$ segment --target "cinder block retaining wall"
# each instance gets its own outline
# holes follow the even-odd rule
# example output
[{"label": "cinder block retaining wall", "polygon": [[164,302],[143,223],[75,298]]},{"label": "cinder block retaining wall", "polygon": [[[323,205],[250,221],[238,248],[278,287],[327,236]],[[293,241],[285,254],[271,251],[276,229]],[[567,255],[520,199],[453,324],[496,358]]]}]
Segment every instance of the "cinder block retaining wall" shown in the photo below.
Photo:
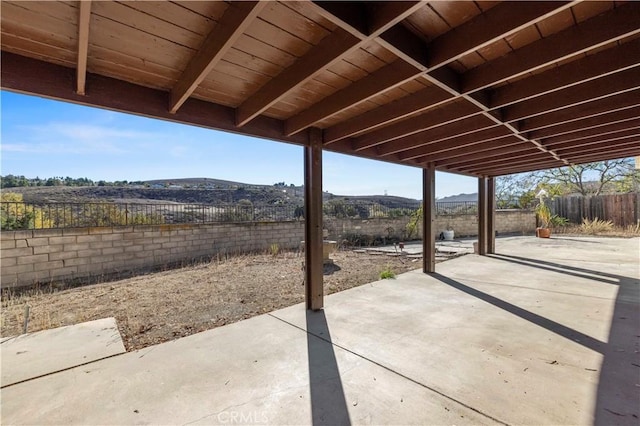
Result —
[{"label": "cinder block retaining wall", "polygon": [[[324,226],[329,232],[329,238],[341,240],[351,235],[358,234],[388,237],[402,239],[406,238],[406,226],[409,222],[409,218],[404,217],[395,219],[372,219],[366,220],[344,219],[329,219],[324,221]],[[514,210],[498,210],[496,214],[496,230],[498,234],[526,234],[535,232],[536,224],[535,215],[532,211]],[[438,234],[449,227],[453,229],[457,237],[466,237],[477,236],[478,226],[478,218],[474,215],[442,215],[436,217],[435,226]],[[417,235],[413,238],[421,238],[422,230],[420,225]]]},{"label": "cinder block retaining wall", "polygon": [[[29,286],[38,283],[45,283],[115,274],[155,268],[223,254],[243,253],[269,250],[270,245],[275,243],[282,249],[298,248],[304,237],[304,223],[300,221],[284,222],[235,223],[217,224],[195,224],[101,228],[84,228],[14,231],[0,232],[1,244],[0,260],[2,288]],[[358,234],[404,238],[408,218],[371,220],[335,219],[324,222],[330,238],[342,240],[348,234]],[[535,231],[535,216],[532,212],[512,211],[498,211],[496,217],[497,233],[529,233]],[[436,219],[436,228],[444,230],[448,224],[454,228],[457,236],[472,236],[477,234],[477,217],[471,216],[441,216]]]},{"label": "cinder block retaining wall", "polygon": [[122,273],[137,270],[150,269],[225,253],[254,252],[268,250],[271,244],[276,243],[282,249],[298,248],[304,236],[304,222],[285,222],[234,223],[224,224],[198,224],[93,228],[11,231],[1,233],[1,288],[28,286],[36,284]]}]

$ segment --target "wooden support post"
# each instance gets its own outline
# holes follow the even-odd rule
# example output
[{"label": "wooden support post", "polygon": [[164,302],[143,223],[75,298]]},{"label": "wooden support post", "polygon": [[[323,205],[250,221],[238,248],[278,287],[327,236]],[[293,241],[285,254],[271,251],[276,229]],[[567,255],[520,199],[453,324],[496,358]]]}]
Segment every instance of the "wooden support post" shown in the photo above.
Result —
[{"label": "wooden support post", "polygon": [[478,254],[482,255],[486,255],[487,251],[487,186],[487,178],[483,177],[478,178]]},{"label": "wooden support post", "polygon": [[487,254],[495,254],[495,241],[496,233],[495,222],[496,208],[495,185],[495,177],[491,177],[487,179],[487,216],[488,214],[487,223]]},{"label": "wooden support post", "polygon": [[320,129],[312,128],[309,133],[309,144],[304,148],[305,200],[305,288],[307,309],[318,310],[323,308],[323,256],[322,191],[322,137]]},{"label": "wooden support post", "polygon": [[423,218],[422,222],[423,234],[423,269],[424,273],[431,273],[435,272],[435,254],[436,250],[435,243],[435,231],[434,225],[436,213],[435,204],[435,166],[431,162],[427,167],[423,169]]}]

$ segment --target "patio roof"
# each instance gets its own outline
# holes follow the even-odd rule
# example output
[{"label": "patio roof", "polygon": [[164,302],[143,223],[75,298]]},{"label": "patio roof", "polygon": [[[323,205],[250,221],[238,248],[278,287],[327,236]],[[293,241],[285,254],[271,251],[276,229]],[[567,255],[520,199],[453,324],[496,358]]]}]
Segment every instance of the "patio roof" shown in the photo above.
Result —
[{"label": "patio roof", "polygon": [[640,3],[611,1],[511,2],[480,1],[392,2],[146,2],[1,1],[2,89],[10,90],[309,146],[320,134],[322,149],[400,164],[483,177],[556,167],[571,164],[640,155]]}]

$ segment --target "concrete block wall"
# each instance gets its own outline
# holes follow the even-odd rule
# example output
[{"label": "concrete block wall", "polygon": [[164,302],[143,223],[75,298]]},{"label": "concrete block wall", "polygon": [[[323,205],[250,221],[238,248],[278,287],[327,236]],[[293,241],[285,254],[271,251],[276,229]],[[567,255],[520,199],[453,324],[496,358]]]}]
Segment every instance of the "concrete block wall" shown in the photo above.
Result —
[{"label": "concrete block wall", "polygon": [[304,223],[296,221],[286,222],[274,222],[145,226],[9,231],[0,232],[1,244],[0,256],[1,288],[28,286],[38,283],[45,283],[115,274],[154,268],[217,255],[262,251],[268,250],[271,244],[278,244],[281,249],[298,248],[304,237]]},{"label": "concrete block wall", "polygon": [[[218,254],[230,254],[265,251],[274,243],[282,249],[297,249],[304,238],[304,222],[299,221],[283,222],[232,223],[218,224],[182,224],[170,225],[11,231],[1,232],[0,264],[2,288],[17,287],[68,280],[104,276],[162,267],[214,256]],[[393,219],[327,219],[324,224],[329,233],[329,238],[340,241],[350,234],[391,237],[406,239],[406,227],[409,217]],[[496,215],[496,226],[498,234],[513,233],[533,233],[535,229],[535,216],[533,212],[514,210],[510,211],[498,211]],[[436,229],[438,233],[450,225],[459,237],[477,235],[477,217],[473,215],[461,216],[440,216],[436,218]]]},{"label": "concrete block wall", "polygon": [[[406,239],[406,226],[409,222],[409,218],[403,217],[394,219],[373,218],[369,219],[325,219],[324,227],[329,231],[329,238],[340,241],[349,235],[356,234],[389,237],[401,239]],[[535,212],[519,210],[498,210],[496,214],[496,233],[501,234],[526,234],[535,232]],[[478,217],[474,215],[441,215],[436,217],[435,227],[438,234],[449,227],[453,228],[456,236],[461,237],[468,237],[477,236],[478,230]],[[422,236],[420,225],[417,235],[412,238],[418,239]]]}]

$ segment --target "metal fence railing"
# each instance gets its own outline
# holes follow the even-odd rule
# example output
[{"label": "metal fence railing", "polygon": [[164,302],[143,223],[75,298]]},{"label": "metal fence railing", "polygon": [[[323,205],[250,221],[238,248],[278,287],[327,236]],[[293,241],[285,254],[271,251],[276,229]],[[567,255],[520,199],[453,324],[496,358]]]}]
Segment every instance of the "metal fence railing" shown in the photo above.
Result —
[{"label": "metal fence railing", "polygon": [[[261,205],[249,203],[223,204],[218,205],[167,203],[44,203],[0,202],[0,230],[90,227],[200,223],[241,222],[300,220],[304,218],[304,207],[299,205]],[[348,203],[341,200],[331,200],[323,204],[323,213],[326,218],[344,218],[359,219],[411,217],[420,209],[418,204],[386,206],[376,203]],[[477,214],[477,206],[475,202],[436,202],[436,214],[443,215]]]}]

